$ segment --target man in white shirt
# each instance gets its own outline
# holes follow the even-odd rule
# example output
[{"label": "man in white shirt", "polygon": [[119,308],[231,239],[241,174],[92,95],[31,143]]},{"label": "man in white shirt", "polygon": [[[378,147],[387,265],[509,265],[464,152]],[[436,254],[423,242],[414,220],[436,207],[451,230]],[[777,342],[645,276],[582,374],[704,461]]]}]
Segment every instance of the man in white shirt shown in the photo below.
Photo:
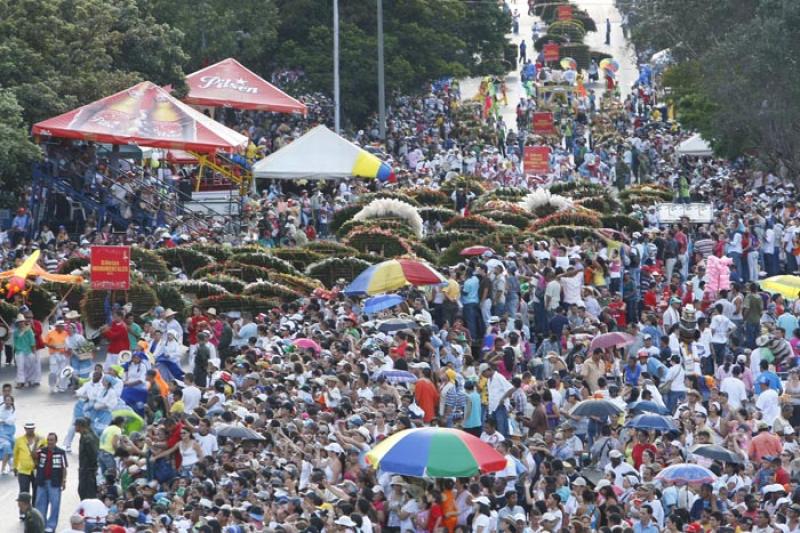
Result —
[{"label": "man in white shirt", "polygon": [[734,411],[739,410],[743,403],[748,397],[747,389],[741,378],[742,371],[740,366],[733,366],[732,375],[723,379],[720,385],[720,392],[727,394],[729,407]]},{"label": "man in white shirt", "polygon": [[[724,313],[724,306],[720,303],[716,303],[714,310],[715,313],[710,322],[712,348],[715,358],[715,362],[717,367],[723,364],[725,357],[730,334],[736,330],[736,326]],[[704,373],[710,369],[704,368]]]},{"label": "man in white shirt", "polygon": [[248,312],[241,312],[241,325],[234,324],[234,333],[232,343],[232,347],[240,348],[247,345],[251,337],[257,337],[257,324],[252,319],[252,315]]},{"label": "man in white shirt", "polygon": [[483,371],[483,375],[487,378],[488,404],[488,414],[495,420],[497,429],[502,433],[504,437],[508,437],[509,433],[508,420],[508,399],[513,392],[514,388],[508,380],[499,373],[495,371],[494,367],[489,366]]},{"label": "man in white shirt", "polygon": [[210,423],[207,419],[201,419],[198,425],[198,431],[195,435],[195,438],[198,442],[203,452],[203,456],[206,457],[210,456],[217,452],[219,449],[217,438],[214,434],[210,432],[211,428]]},{"label": "man in white shirt", "polygon": [[662,319],[664,331],[669,331],[673,325],[679,323],[680,319],[680,312],[681,300],[673,296],[670,300],[670,304],[667,310],[663,314]]},{"label": "man in white shirt", "polygon": [[195,409],[199,406],[202,394],[201,390],[195,385],[193,373],[186,373],[184,376],[184,382],[185,386],[182,391],[183,392],[184,412],[186,415],[194,413]]},{"label": "man in white shirt", "polygon": [[617,488],[623,489],[623,480],[626,475],[632,474],[638,477],[638,472],[628,463],[622,460],[623,454],[618,450],[614,449],[609,452],[608,456],[611,462],[605,466],[604,471],[607,473],[613,473],[615,477],[614,484]]},{"label": "man in white shirt", "polygon": [[780,414],[780,402],[778,394],[776,390],[770,386],[770,382],[765,379],[760,382],[762,390],[756,401],[756,407],[762,414],[762,420],[768,424],[771,427],[774,421]]},{"label": "man in white shirt", "polygon": [[563,293],[563,302],[570,305],[577,305],[583,303],[581,299],[582,276],[579,275],[582,271],[575,268],[574,266],[570,265],[567,269],[566,273],[560,275],[559,280]]}]

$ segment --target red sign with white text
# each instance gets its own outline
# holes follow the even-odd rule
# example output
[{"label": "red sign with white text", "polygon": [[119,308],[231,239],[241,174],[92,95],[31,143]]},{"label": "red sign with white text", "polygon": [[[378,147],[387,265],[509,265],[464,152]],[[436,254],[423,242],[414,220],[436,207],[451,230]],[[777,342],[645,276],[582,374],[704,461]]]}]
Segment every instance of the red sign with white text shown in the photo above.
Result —
[{"label": "red sign with white text", "polygon": [[570,20],[572,17],[572,5],[568,4],[564,4],[566,5],[561,5],[557,6],[557,20]]},{"label": "red sign with white text", "polygon": [[544,58],[545,62],[557,62],[560,58],[560,47],[558,43],[548,43],[543,45],[543,50]]},{"label": "red sign with white text", "polygon": [[550,159],[550,148],[547,146],[526,146],[524,149],[524,171],[526,175],[539,175],[548,174],[550,170],[549,157]]},{"label": "red sign with white text", "polygon": [[93,290],[130,290],[130,249],[126,246],[92,246],[90,263],[91,273],[91,284]]},{"label": "red sign with white text", "polygon": [[553,113],[549,112],[534,112],[532,120],[534,133],[538,134],[547,135],[554,134],[555,130],[553,118]]}]

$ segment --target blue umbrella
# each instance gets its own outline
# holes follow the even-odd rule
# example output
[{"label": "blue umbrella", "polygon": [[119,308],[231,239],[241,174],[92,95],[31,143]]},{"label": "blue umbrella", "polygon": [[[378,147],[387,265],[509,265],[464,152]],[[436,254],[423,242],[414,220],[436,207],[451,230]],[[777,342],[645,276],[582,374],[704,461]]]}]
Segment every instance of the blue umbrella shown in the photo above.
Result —
[{"label": "blue umbrella", "polygon": [[626,427],[631,428],[647,430],[655,430],[665,432],[675,430],[677,430],[677,427],[673,420],[664,416],[655,414],[640,414],[625,424]]},{"label": "blue umbrella", "polygon": [[370,298],[364,302],[363,311],[367,314],[374,314],[387,309],[391,308],[404,302],[406,300],[402,296],[395,294],[388,294],[386,295],[381,295]]},{"label": "blue umbrella", "polygon": [[628,410],[632,413],[636,414],[647,413],[653,413],[661,415],[668,414],[667,409],[652,401],[646,400],[629,403],[628,406]]},{"label": "blue umbrella", "polygon": [[658,474],[654,479],[658,481],[669,481],[681,485],[692,484],[713,483],[717,480],[717,476],[708,469],[697,464],[685,463],[670,466],[662,470]]},{"label": "blue umbrella", "polygon": [[413,373],[402,370],[379,370],[372,375],[372,380],[377,380],[380,378],[384,378],[387,382],[396,384],[399,383],[414,383],[417,381],[417,377]]}]

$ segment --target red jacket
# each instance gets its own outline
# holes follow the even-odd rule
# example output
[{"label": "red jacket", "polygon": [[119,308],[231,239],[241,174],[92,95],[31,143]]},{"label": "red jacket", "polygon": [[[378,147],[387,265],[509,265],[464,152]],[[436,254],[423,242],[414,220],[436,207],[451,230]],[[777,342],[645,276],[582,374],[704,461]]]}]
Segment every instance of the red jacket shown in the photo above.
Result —
[{"label": "red jacket", "polygon": [[114,322],[107,331],[103,333],[104,337],[109,341],[108,353],[114,354],[118,354],[123,351],[130,349],[130,344],[127,327],[123,322]]},{"label": "red jacket", "polygon": [[42,338],[43,328],[42,323],[38,320],[32,320],[31,326],[35,337],[35,347],[37,351],[43,349],[45,346],[44,342]]}]

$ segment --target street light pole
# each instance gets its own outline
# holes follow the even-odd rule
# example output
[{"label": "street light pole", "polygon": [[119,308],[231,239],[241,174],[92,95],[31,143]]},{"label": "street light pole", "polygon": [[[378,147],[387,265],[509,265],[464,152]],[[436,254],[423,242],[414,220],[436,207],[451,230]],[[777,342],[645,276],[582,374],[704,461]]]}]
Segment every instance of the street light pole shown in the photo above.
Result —
[{"label": "street light pole", "polygon": [[379,135],[382,140],[386,139],[385,95],[384,53],[383,11],[383,0],[377,0],[377,26],[378,48],[378,79]]},{"label": "street light pole", "polygon": [[334,64],[334,124],[336,133],[340,135],[340,92],[339,69],[339,19],[338,0],[333,0],[333,49],[334,56],[333,60]]}]

